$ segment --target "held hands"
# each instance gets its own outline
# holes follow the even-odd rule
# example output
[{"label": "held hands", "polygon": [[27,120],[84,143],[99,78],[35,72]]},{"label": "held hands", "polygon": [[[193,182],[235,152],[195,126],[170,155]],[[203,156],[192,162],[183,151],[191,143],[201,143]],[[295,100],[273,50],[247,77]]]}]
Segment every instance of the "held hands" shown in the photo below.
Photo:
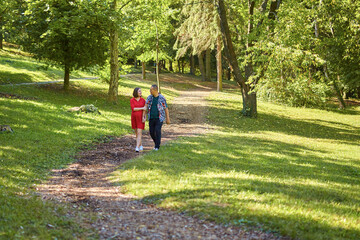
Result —
[{"label": "held hands", "polygon": [[142,120],[143,123],[147,122],[146,121],[146,115],[143,115]]}]

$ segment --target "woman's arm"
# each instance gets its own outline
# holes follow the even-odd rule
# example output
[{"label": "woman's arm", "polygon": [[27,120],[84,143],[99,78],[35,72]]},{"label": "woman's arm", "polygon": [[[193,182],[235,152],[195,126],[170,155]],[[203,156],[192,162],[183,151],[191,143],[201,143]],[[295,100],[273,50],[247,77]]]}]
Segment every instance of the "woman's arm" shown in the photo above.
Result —
[{"label": "woman's arm", "polygon": [[133,111],[142,111],[146,110],[145,106],[143,107],[137,108],[133,108]]},{"label": "woman's arm", "polygon": [[144,110],[142,114],[142,121],[143,123],[146,122],[146,111]]}]

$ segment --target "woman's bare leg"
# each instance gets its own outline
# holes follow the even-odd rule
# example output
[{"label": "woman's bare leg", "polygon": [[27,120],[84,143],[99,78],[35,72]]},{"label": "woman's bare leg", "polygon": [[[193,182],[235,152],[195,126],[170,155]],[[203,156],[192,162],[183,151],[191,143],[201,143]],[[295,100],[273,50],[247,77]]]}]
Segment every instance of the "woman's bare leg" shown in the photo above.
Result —
[{"label": "woman's bare leg", "polygon": [[134,129],[135,133],[136,145],[136,147],[138,147],[138,129],[136,128]]},{"label": "woman's bare leg", "polygon": [[136,135],[137,145],[135,146],[140,147],[142,144],[142,129],[136,129],[137,134]]}]

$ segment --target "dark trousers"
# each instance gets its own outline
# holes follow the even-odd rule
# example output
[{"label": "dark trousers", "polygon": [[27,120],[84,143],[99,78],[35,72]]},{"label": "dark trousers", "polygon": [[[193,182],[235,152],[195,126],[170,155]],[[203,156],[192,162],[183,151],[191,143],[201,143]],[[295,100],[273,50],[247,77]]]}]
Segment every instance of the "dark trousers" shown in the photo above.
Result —
[{"label": "dark trousers", "polygon": [[161,138],[161,130],[163,123],[158,119],[150,119],[149,122],[149,129],[151,137],[153,140],[155,144],[155,148],[160,148]]}]

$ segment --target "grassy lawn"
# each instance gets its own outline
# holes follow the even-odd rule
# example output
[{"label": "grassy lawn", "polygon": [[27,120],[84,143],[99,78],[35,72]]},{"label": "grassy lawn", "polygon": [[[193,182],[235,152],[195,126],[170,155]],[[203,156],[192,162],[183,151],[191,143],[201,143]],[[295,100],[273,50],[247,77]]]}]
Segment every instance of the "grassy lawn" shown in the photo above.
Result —
[{"label": "grassy lawn", "polygon": [[[34,187],[48,176],[51,169],[61,168],[74,161],[74,156],[81,146],[102,141],[103,136],[119,136],[131,133],[129,100],[135,87],[143,88],[145,98],[152,81],[140,81],[125,79],[121,79],[119,83],[119,102],[116,106],[105,101],[108,89],[108,85],[99,80],[71,82],[71,88],[69,92],[63,92],[61,83],[49,85],[33,86],[0,85],[0,92],[10,93],[30,98],[32,100],[0,98],[0,124],[9,124],[13,129],[15,133],[0,133],[0,239],[72,239],[77,238],[88,239],[89,231],[85,232],[68,214],[70,206],[65,205],[61,206],[42,201],[33,191]],[[16,55],[11,61],[16,61],[20,64],[14,69],[27,70],[23,73],[32,81],[40,81],[47,73],[42,70],[35,71],[33,76],[27,69],[26,59],[22,57],[16,60]],[[84,104],[94,104],[102,114],[81,114],[66,112],[70,108]],[[169,101],[179,93],[165,86],[162,91]],[[4,78],[3,72],[0,72],[0,78]],[[15,79],[12,83],[18,83]],[[96,234],[92,236],[96,238]]]},{"label": "grassy lawn", "polygon": [[[59,80],[63,79],[64,75],[63,70],[55,67],[47,66],[44,62],[40,62],[28,56],[25,55],[29,55],[19,50],[15,50],[12,48],[5,47],[4,50],[0,50],[0,84],[9,84],[37,82],[43,82],[50,81]],[[75,71],[71,73],[71,78],[79,78],[89,76],[89,74],[79,71]]]},{"label": "grassy lawn", "polygon": [[[142,197],[144,201],[149,202],[227,224],[259,227],[265,230],[301,239],[360,239],[360,107],[354,108],[341,112],[287,107],[259,101],[259,119],[242,118],[239,113],[241,108],[240,92],[233,90],[222,93],[215,93],[208,99],[211,104],[209,122],[217,129],[207,135],[194,138],[183,138],[165,146],[158,152],[154,152],[128,162],[113,174],[112,180],[129,192]],[[120,136],[131,132],[129,101],[134,87],[141,87],[147,96],[149,85],[155,83],[155,76],[148,74],[150,81],[139,81],[133,74],[130,79],[121,79],[119,90],[120,99],[117,105],[108,104],[105,100],[108,86],[99,80],[72,82],[70,92],[63,92],[61,83],[38,87],[28,86],[0,85],[0,91],[30,98],[31,100],[0,98],[0,124],[8,124],[14,129],[15,133],[0,133],[0,239],[72,239],[76,238],[89,239],[90,232],[82,228],[69,214],[71,206],[43,202],[33,191],[34,187],[49,176],[50,170],[63,167],[74,161],[74,156],[82,145],[103,141],[103,136]],[[44,66],[33,60],[10,51],[0,51],[0,83],[12,83],[56,80],[62,77],[62,71],[55,69],[45,70]],[[189,79],[184,82],[181,75],[163,74],[163,93],[170,102],[178,93],[173,87],[184,90],[193,88]],[[102,114],[81,114],[66,112],[70,107],[93,103]],[[195,84],[204,86],[204,82]]]},{"label": "grassy lawn", "polygon": [[300,239],[360,239],[360,108],[354,108],[343,112],[287,107],[259,101],[259,119],[242,118],[239,113],[242,105],[240,92],[230,91],[224,93],[214,93],[209,100],[211,104],[209,122],[216,127],[215,131],[205,136],[194,138],[184,138],[165,146],[158,152],[154,152],[128,162],[112,175],[112,180],[125,188],[129,192],[141,197],[147,202],[157,203],[162,207],[171,208],[201,217],[228,224],[242,225],[246,227],[256,226],[265,230]]}]

